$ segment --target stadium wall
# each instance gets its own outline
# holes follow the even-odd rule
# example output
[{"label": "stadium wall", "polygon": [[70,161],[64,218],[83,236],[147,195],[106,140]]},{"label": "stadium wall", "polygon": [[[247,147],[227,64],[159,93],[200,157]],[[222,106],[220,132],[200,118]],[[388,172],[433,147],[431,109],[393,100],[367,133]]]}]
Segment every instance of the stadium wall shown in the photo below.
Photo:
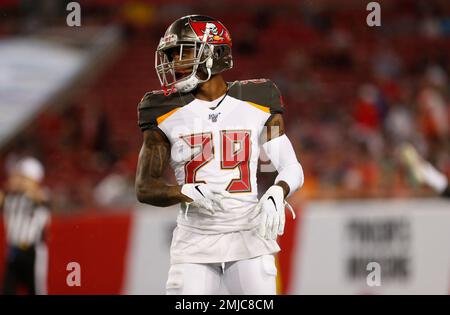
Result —
[{"label": "stadium wall", "polygon": [[[450,221],[449,202],[442,200],[415,200],[375,201],[365,200],[330,202],[311,202],[305,205],[303,211],[295,210],[300,216],[294,221],[288,216],[285,234],[279,240],[283,250],[278,254],[279,276],[279,293],[298,294],[448,294],[450,281]],[[126,211],[119,214],[96,214],[53,218],[48,232],[49,262],[48,294],[163,294],[169,263],[169,248],[177,213],[176,207],[156,208],[142,205],[131,211]],[[381,286],[369,286],[366,280],[370,272],[366,267],[369,262],[378,262],[381,267]],[[81,287],[68,286],[66,280],[71,271],[66,268],[70,262],[78,262],[81,268]],[[0,279],[3,275],[5,254],[3,224],[0,225]]]}]

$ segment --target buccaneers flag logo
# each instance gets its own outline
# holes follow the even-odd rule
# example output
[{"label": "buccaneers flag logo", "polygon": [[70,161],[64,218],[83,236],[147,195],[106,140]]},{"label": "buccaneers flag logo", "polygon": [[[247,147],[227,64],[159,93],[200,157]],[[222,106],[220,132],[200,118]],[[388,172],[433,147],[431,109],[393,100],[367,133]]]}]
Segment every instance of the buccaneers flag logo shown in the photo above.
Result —
[{"label": "buccaneers flag logo", "polygon": [[190,24],[192,28],[200,40],[203,40],[203,37],[206,31],[209,30],[209,34],[207,40],[208,43],[215,44],[227,44],[231,46],[231,38],[227,30],[221,23],[217,22],[197,22],[191,21]]}]

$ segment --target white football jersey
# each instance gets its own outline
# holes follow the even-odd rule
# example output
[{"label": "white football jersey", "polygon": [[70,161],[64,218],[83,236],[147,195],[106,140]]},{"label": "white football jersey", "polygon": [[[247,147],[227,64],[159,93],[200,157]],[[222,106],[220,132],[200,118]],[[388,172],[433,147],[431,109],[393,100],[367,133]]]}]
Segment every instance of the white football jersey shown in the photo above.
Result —
[{"label": "white football jersey", "polygon": [[186,215],[184,207],[180,209],[171,249],[172,263],[189,262],[196,263],[223,262],[244,259],[279,251],[276,241],[266,240],[258,236],[256,232],[260,217],[254,210],[258,201],[257,180],[256,176],[261,142],[260,138],[266,122],[273,113],[283,113],[283,107],[279,91],[271,81],[262,79],[228,83],[228,93],[212,102],[197,99],[190,93],[165,96],[159,92],[146,93],[139,106],[139,124],[142,130],[158,128],[165,134],[171,145],[170,163],[179,186],[188,183],[205,183],[214,188],[227,190],[234,198],[224,200],[225,211],[218,211],[213,215],[201,213],[191,205]]}]

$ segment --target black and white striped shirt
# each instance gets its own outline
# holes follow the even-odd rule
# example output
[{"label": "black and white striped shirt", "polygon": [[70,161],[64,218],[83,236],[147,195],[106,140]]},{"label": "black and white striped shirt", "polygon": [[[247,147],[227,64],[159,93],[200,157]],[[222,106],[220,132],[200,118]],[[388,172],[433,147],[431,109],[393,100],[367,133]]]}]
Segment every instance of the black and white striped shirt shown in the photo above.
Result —
[{"label": "black and white striped shirt", "polygon": [[3,207],[5,228],[8,245],[19,247],[26,247],[36,245],[43,240],[44,230],[50,219],[50,210],[46,205],[35,202],[23,193],[8,193],[5,197]]}]

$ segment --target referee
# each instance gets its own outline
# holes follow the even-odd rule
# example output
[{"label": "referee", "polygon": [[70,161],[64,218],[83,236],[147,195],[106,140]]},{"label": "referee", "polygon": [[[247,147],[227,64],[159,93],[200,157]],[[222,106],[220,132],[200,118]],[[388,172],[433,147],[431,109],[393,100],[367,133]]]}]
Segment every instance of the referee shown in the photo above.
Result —
[{"label": "referee", "polygon": [[33,157],[26,157],[16,163],[7,180],[5,194],[0,194],[0,207],[3,211],[7,245],[7,251],[2,294],[16,294],[19,284],[27,289],[28,294],[46,294],[47,268],[48,255],[44,237],[44,233],[50,219],[50,212],[47,199],[41,185],[44,175],[43,165]]}]

